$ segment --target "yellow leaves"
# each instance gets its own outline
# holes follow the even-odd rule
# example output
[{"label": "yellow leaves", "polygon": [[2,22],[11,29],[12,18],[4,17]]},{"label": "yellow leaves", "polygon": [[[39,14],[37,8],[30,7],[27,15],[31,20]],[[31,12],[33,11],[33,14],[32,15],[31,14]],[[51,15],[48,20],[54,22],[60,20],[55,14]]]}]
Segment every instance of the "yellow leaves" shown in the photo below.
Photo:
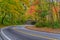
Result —
[{"label": "yellow leaves", "polygon": [[18,11],[14,10],[10,10],[10,11],[14,16],[15,18],[19,18],[20,13]]},{"label": "yellow leaves", "polygon": [[9,5],[10,10],[9,11],[14,15],[16,15],[14,16],[18,18],[18,14],[19,16],[20,14],[18,11],[14,10],[18,8],[14,5],[9,4],[11,5]]},{"label": "yellow leaves", "polygon": [[12,0],[18,3],[20,1],[18,0]]},{"label": "yellow leaves", "polygon": [[30,0],[19,0],[23,2],[21,3],[23,3],[27,6],[29,7],[30,5]]},{"label": "yellow leaves", "polygon": [[3,0],[0,0],[1,3]]},{"label": "yellow leaves", "polygon": [[25,0],[23,1],[25,4],[29,4],[29,0]]},{"label": "yellow leaves", "polygon": [[17,3],[17,7],[22,10],[23,8],[21,5],[20,7]]},{"label": "yellow leaves", "polygon": [[13,5],[8,6],[11,8],[9,9],[14,9],[15,6]]}]

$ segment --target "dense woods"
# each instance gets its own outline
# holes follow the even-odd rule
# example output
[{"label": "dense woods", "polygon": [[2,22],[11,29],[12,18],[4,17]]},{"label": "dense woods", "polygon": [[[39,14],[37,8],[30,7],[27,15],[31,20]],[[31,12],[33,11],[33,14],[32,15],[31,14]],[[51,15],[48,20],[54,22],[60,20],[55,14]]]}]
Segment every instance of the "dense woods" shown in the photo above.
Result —
[{"label": "dense woods", "polygon": [[25,24],[26,21],[29,20],[35,21],[37,23],[35,25],[38,27],[46,27],[59,28],[60,26],[60,1],[58,0],[0,0],[0,24],[7,25],[16,25]]}]

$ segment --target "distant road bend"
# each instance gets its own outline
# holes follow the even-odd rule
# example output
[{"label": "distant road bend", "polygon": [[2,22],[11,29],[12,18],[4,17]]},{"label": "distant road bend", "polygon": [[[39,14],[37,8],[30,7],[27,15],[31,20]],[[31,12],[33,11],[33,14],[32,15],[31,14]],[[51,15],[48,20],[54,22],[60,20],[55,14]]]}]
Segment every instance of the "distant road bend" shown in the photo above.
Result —
[{"label": "distant road bend", "polygon": [[1,36],[2,36],[4,40],[60,40],[60,34],[53,34],[49,33],[41,32],[30,30],[29,30],[23,27],[28,26],[26,25],[18,25],[20,26],[15,26],[17,27],[13,26],[5,28],[2,28],[1,31]]}]

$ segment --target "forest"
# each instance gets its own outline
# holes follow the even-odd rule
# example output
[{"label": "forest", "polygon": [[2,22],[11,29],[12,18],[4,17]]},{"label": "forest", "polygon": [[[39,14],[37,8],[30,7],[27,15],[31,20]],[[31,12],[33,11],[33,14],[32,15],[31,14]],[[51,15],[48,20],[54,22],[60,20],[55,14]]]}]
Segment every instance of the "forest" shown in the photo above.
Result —
[{"label": "forest", "polygon": [[36,25],[36,27],[47,27],[56,28],[60,28],[60,1],[58,0],[0,0],[0,25],[19,25],[26,24],[24,23],[28,20],[31,20],[37,22],[33,25]]}]

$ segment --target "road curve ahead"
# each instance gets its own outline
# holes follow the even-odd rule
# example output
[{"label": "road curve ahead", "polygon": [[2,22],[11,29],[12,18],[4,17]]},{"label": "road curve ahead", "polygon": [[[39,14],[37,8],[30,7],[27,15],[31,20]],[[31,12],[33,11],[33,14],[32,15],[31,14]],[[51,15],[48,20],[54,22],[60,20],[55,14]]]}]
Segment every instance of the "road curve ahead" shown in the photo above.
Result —
[{"label": "road curve ahead", "polygon": [[10,27],[6,28],[2,28],[1,33],[4,39],[5,40],[59,40],[59,37],[58,39],[55,37],[56,38],[49,36],[50,37],[46,36],[48,34],[43,34],[43,35],[39,32],[26,29],[25,27],[24,29],[25,25],[22,26]]}]

